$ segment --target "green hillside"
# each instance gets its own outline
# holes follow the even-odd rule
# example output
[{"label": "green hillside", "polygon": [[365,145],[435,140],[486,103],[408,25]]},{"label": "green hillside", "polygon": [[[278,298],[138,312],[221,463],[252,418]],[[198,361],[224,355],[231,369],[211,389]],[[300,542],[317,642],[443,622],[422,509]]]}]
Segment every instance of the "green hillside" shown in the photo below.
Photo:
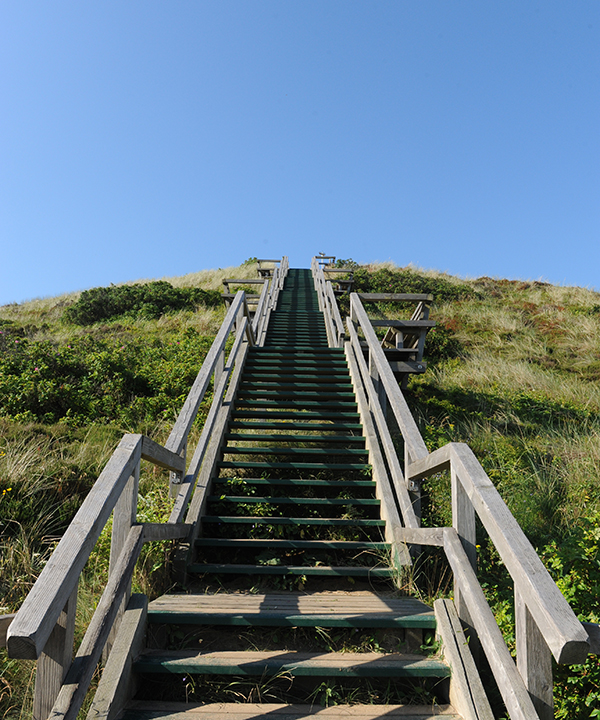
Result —
[{"label": "green hillside", "polygon": [[[585,289],[488,278],[465,280],[435,272],[382,264],[357,268],[355,275],[357,291],[433,293],[435,300],[431,317],[439,324],[429,335],[426,347],[427,373],[411,378],[406,394],[430,451],[450,441],[469,443],[581,620],[600,621],[600,571],[598,554],[600,505],[600,294]],[[163,443],[225,313],[219,297],[223,277],[254,277],[255,265],[250,261],[239,267],[198,273],[166,281],[138,283],[0,307],[0,614],[16,610],[124,431],[142,432]],[[557,718],[600,717],[600,669],[594,656],[584,666],[558,669]],[[513,612],[510,579],[482,537],[480,555],[488,597],[499,618],[509,620]],[[22,699],[31,687],[30,669],[7,660],[3,653],[0,668],[0,705],[2,717],[19,717]],[[424,524],[450,525],[449,478],[441,474],[427,480],[424,502]],[[141,479],[144,502],[139,517],[159,521],[169,515],[166,474],[156,472]],[[136,575],[139,589],[153,596],[166,585],[163,550],[149,547]],[[106,544],[99,543],[83,582],[79,603],[93,610],[96,568],[108,564]],[[369,314],[389,317],[403,310],[395,305],[369,304]],[[422,587],[429,596],[447,591],[442,579],[437,587]]]}]

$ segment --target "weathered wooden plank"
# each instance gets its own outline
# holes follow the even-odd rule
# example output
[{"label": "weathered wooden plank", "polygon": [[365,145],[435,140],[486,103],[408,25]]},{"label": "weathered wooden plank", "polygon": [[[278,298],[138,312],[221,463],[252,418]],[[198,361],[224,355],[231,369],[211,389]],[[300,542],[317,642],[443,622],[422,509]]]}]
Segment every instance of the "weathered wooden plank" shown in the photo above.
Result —
[{"label": "weathered wooden plank", "polygon": [[17,614],[8,614],[4,615],[0,615],[0,648],[6,646],[6,637],[8,629],[14,618]]},{"label": "weathered wooden plank", "polygon": [[405,543],[418,545],[435,546],[443,547],[444,543],[443,536],[443,532],[444,528],[404,527],[400,531],[400,535]]},{"label": "weathered wooden plank", "polygon": [[244,342],[244,330],[248,321],[244,318],[228,358],[226,366],[218,385],[214,391],[212,404],[204,424],[202,432],[195,449],[190,465],[181,485],[169,518],[169,523],[180,523],[184,516],[198,476],[219,411],[222,406],[222,400],[232,370],[236,363],[244,364],[245,354],[240,355],[240,350]]},{"label": "weathered wooden plank", "polygon": [[446,664],[438,660],[425,658],[421,655],[369,653],[313,653],[289,651],[246,652],[226,651],[219,652],[171,651],[158,650],[145,653],[135,664],[135,669],[140,672],[207,673],[245,675],[258,675],[289,672],[295,676],[315,676],[326,675],[332,677],[447,677],[450,672]]},{"label": "weathered wooden plank", "polygon": [[557,662],[562,663],[579,663],[584,661],[589,651],[586,632],[549,574],[532,546],[470,448],[463,443],[450,443],[452,462],[465,489],[487,532],[494,543]]},{"label": "weathered wooden plank", "polygon": [[130,532],[114,572],[107,584],[70,669],[67,674],[51,713],[52,720],[75,720],[83,702],[92,677],[117,614],[121,599],[127,590],[135,565],[143,544],[143,526],[134,526]]},{"label": "weathered wooden plank", "polygon": [[224,321],[211,347],[185,401],[167,441],[165,447],[178,455],[187,440],[187,436],[196,416],[199,407],[209,383],[217,360],[224,348],[240,308],[244,302],[245,294],[240,290],[228,311]]},{"label": "weathered wooden plank", "polygon": [[77,602],[77,588],[75,588],[45,646],[44,651],[39,658],[37,663],[33,705],[33,720],[43,720],[47,719],[59,693],[63,681],[72,661],[76,610]]},{"label": "weathered wooden plank", "polygon": [[431,328],[435,327],[437,323],[435,321],[427,320],[407,320],[385,319],[370,319],[371,325],[374,327],[381,327],[400,328],[406,330],[420,330],[426,328]]},{"label": "weathered wooden plank", "polygon": [[151,702],[138,701],[134,703],[124,716],[122,720],[191,720],[209,717],[213,720],[300,720],[318,715],[324,720],[397,720],[433,720],[440,717],[444,720],[462,720],[450,706],[438,705],[433,706],[411,705],[396,706],[392,705],[340,705],[325,707],[318,705],[284,705],[270,704],[266,705],[240,704],[214,704],[199,705],[179,703]]},{"label": "weathered wooden plank", "polygon": [[171,451],[145,436],[142,436],[142,445],[141,454],[142,458],[149,461],[158,466],[180,473],[185,471],[185,458]]},{"label": "weathered wooden plank", "polygon": [[148,602],[146,596],[141,594],[133,594],[130,599],[120,625],[118,634],[107,662],[105,666],[93,701],[87,715],[87,720],[115,720],[130,699],[134,696],[136,688],[132,672],[133,659],[143,650]]},{"label": "weathered wooden plank", "polygon": [[251,704],[247,703],[195,704],[136,701],[124,715],[123,720],[191,720],[205,718],[212,720],[301,720],[318,715],[320,720],[434,720],[438,718],[445,720],[462,720],[450,706],[444,705],[340,705],[325,707],[318,705]]},{"label": "weathered wooden plank", "polygon": [[407,293],[365,293],[359,292],[358,295],[362,301],[376,302],[374,301],[398,301],[433,302],[433,295],[429,294]]},{"label": "weathered wooden plank", "polygon": [[441,638],[443,656],[450,666],[452,672],[450,682],[450,701],[465,720],[494,720],[494,716],[485,693],[478,671],[468,646],[468,641],[460,624],[454,605],[451,600],[440,599],[434,602],[434,609],[437,622],[437,635]]},{"label": "weathered wooden plank", "polygon": [[434,474],[446,471],[450,469],[451,457],[451,449],[449,443],[428,455],[412,462],[408,466],[406,473],[408,480],[417,480],[426,478]]},{"label": "weathered wooden plank", "polygon": [[[346,344],[346,353],[352,377],[354,363],[357,363],[353,374],[357,376],[356,389],[361,385],[366,388],[370,403],[370,412],[372,412],[392,476],[392,480],[398,499],[405,527],[418,528],[419,522],[413,508],[393,442],[374,387],[372,383],[365,381],[368,377],[368,369],[360,347],[356,330],[350,322],[348,328],[352,340]],[[365,417],[369,414],[365,411]]]},{"label": "weathered wooden plank", "polygon": [[9,655],[16,658],[35,659],[40,655],[62,611],[75,587],[88,557],[125,486],[141,457],[142,435],[126,435],[121,441],[86,498],[24,602],[8,631],[7,642]]},{"label": "weathered wooden plank", "polygon": [[356,320],[361,326],[381,380],[384,386],[390,406],[395,416],[399,426],[411,461],[425,457],[429,454],[405,399],[395,379],[364,309],[356,293],[351,293],[351,317],[348,321],[348,325]]},{"label": "weathered wooden plank", "polygon": [[517,653],[517,667],[524,681],[539,716],[540,720],[550,720],[554,719],[552,657],[549,649],[532,616],[518,590],[515,587],[515,629]]},{"label": "weathered wooden plank", "polygon": [[[477,573],[476,529],[475,511],[465,490],[457,475],[455,468],[451,466],[451,489],[452,523],[460,539],[473,571]],[[460,586],[455,577],[454,590],[454,597],[458,613],[461,619],[471,624],[469,612],[464,602]]]},{"label": "weathered wooden plank", "polygon": [[144,542],[163,541],[167,540],[182,539],[188,537],[191,527],[184,523],[172,523],[143,523],[144,536]]},{"label": "weathered wooden plank", "polygon": [[467,606],[475,628],[489,662],[493,674],[507,709],[512,720],[539,720],[522,678],[517,669],[500,631],[455,529],[447,527],[444,531],[444,549]]}]

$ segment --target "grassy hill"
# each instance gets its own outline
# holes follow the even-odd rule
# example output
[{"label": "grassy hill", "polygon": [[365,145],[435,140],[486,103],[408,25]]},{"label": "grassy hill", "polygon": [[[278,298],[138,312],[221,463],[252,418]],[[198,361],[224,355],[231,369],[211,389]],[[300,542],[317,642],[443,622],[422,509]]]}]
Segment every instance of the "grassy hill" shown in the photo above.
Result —
[{"label": "grassy hill", "polygon": [[[431,451],[451,440],[469,443],[582,620],[600,620],[599,514],[600,510],[600,294],[581,288],[487,278],[464,280],[441,273],[386,265],[362,266],[355,271],[358,291],[431,292],[436,300],[431,315],[438,323],[426,345],[427,373],[411,378],[406,396]],[[124,431],[141,432],[163,442],[224,316],[218,295],[223,277],[254,277],[256,267],[250,262],[239,267],[202,272],[158,283],[144,282],[0,307],[0,614],[16,609]],[[583,666],[558,671],[557,717],[583,718],[600,716],[600,671],[595,657]],[[504,570],[482,536],[479,556],[490,600],[500,620],[512,618],[512,590]],[[30,670],[0,657],[0,705],[4,717],[20,717],[22,698],[31,684]],[[425,488],[424,523],[450,524],[449,479],[443,474],[429,479]],[[169,513],[164,473],[141,478],[144,504],[139,513],[144,519],[161,520]],[[164,587],[163,549],[149,548],[136,577],[138,588],[152,595]],[[97,569],[108,563],[106,538],[92,557],[78,602],[93,607]],[[403,310],[384,304],[369,306],[370,314],[390,316]]]}]

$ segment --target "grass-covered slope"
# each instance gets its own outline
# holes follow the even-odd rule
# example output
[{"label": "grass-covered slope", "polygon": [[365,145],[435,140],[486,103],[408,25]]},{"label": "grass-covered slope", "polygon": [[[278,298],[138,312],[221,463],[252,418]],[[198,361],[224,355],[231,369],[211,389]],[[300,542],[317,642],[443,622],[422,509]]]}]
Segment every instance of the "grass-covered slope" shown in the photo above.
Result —
[{"label": "grass-covered slope", "polygon": [[[588,290],[489,278],[470,280],[388,264],[356,268],[357,290],[387,292],[429,292],[436,298],[431,317],[438,322],[426,345],[427,373],[411,379],[406,395],[431,451],[450,440],[469,443],[582,620],[600,619],[599,529],[600,501],[600,294]],[[158,283],[142,283],[0,307],[0,613],[16,609],[123,432],[143,432],[163,443],[225,313],[216,300],[223,277],[255,277],[253,262],[240,267],[199,273]],[[594,657],[585,666],[560,670],[557,688],[557,717],[586,718],[600,714],[600,671]],[[499,618],[511,627],[512,591],[506,574],[482,536],[480,558],[489,597]],[[5,660],[0,668],[0,717],[19,717],[30,671]],[[142,477],[141,517],[160,521],[168,512],[166,473]],[[448,478],[442,475],[429,479],[426,489],[424,522],[448,525],[450,513]],[[94,578],[104,576],[109,536],[101,542],[83,582],[79,603],[91,609],[97,589]],[[160,548],[147,555],[137,577],[138,588],[153,594],[165,581]],[[369,313],[389,316],[409,309],[370,304]]]}]

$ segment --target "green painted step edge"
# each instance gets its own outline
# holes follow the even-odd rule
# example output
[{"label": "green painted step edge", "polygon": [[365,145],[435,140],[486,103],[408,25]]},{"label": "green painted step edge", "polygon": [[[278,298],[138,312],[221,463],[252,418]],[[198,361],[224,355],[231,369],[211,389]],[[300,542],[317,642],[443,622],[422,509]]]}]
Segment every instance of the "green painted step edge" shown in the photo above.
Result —
[{"label": "green painted step edge", "polygon": [[273,433],[267,434],[249,433],[245,434],[241,433],[228,433],[224,436],[226,440],[245,441],[264,441],[287,442],[309,442],[313,443],[317,442],[321,443],[364,444],[366,439],[362,436],[356,435],[333,435],[329,436],[325,435],[307,435],[279,434]]},{"label": "green painted step edge", "polygon": [[336,464],[330,463],[288,462],[266,462],[220,461],[216,464],[221,468],[234,469],[289,469],[326,470],[337,471],[346,470],[367,471],[371,471],[371,466],[366,464],[358,463],[342,463]]},{"label": "green painted step edge", "polygon": [[264,657],[252,663],[247,661],[247,653],[243,653],[244,661],[236,665],[231,659],[225,664],[216,663],[214,655],[202,661],[202,656],[195,653],[154,653],[150,656],[144,654],[133,663],[134,671],[140,673],[214,674],[223,675],[254,675],[277,674],[281,672],[288,672],[295,676],[364,677],[447,677],[451,674],[449,667],[441,661],[427,658],[411,659],[403,662],[399,660],[393,664],[383,661],[383,653],[381,665],[373,662],[353,667],[340,667],[332,660],[331,665],[325,667],[322,662],[323,653],[317,656],[322,660],[318,665],[290,657],[292,653],[270,659]]},{"label": "green painted step edge", "polygon": [[226,495],[218,496],[214,495],[208,497],[208,502],[222,502],[256,504],[265,503],[271,504],[308,505],[356,506],[380,506],[380,500],[375,498],[350,499],[336,498],[311,498],[281,497],[259,496],[244,496]]},{"label": "green painted step edge", "polygon": [[286,447],[250,447],[228,446],[224,450],[224,454],[249,454],[272,455],[296,455],[300,456],[304,455],[323,456],[368,456],[369,451],[365,449],[355,448],[308,448]]},{"label": "green painted step edge", "polygon": [[336,413],[332,412],[304,411],[274,411],[258,410],[254,411],[246,410],[233,410],[234,423],[236,418],[263,418],[286,419],[293,420],[299,422],[305,420],[324,420],[328,419],[337,420],[343,418],[356,420],[360,419],[360,414],[356,412],[341,411]]},{"label": "green painted step edge", "polygon": [[204,537],[195,539],[195,547],[225,547],[245,549],[252,549],[264,547],[272,549],[292,549],[303,550],[308,549],[342,550],[364,550],[385,551],[390,549],[390,543],[382,542],[330,540],[283,540],[279,539],[217,538]]},{"label": "green painted step edge", "polygon": [[380,519],[356,519],[350,520],[335,518],[309,518],[279,517],[271,516],[267,517],[257,516],[236,516],[214,515],[206,515],[201,518],[202,523],[240,524],[273,525],[303,525],[326,526],[351,527],[381,527],[385,526],[385,521]]},{"label": "green painted step edge", "polygon": [[[350,487],[375,488],[376,482],[372,480],[355,480],[343,478],[332,480],[309,479],[293,478],[295,479],[273,478],[243,478],[244,483],[251,485],[295,486],[316,487],[322,486],[331,488]],[[213,483],[224,484],[230,482],[235,478],[221,477],[213,478]]]},{"label": "green painted step edge", "polygon": [[[323,431],[332,430],[330,431],[345,430],[352,431],[356,430],[360,431],[360,435],[349,435],[346,437],[363,437],[362,432],[363,429],[361,423],[338,423],[324,424],[301,422],[292,422],[288,423],[282,422],[267,422],[263,421],[251,422],[231,421],[228,428],[241,429],[247,429],[251,428],[260,429],[273,429],[292,430],[296,427],[300,431],[310,430],[319,431]],[[296,419],[297,415],[293,417]]]}]

